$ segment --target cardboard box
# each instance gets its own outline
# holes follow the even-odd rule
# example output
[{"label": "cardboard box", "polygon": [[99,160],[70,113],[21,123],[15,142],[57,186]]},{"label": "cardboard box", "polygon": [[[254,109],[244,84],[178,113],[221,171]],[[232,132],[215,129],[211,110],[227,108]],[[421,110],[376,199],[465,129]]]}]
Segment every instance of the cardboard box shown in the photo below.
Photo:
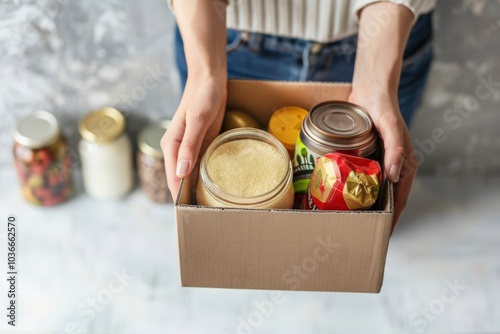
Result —
[{"label": "cardboard box", "polygon": [[[393,216],[393,192],[391,183],[384,184],[378,202],[380,210],[360,211],[318,211],[215,208],[192,205],[191,196],[193,190],[188,181],[183,180],[175,205],[179,245],[181,280],[183,287],[198,287],[322,291],[363,292],[379,293],[381,287]],[[314,105],[325,100],[346,100],[351,89],[349,84],[281,82],[242,80],[230,80],[228,84],[228,108],[243,110],[252,114],[265,126],[274,109],[287,105],[294,105],[309,109]]]}]

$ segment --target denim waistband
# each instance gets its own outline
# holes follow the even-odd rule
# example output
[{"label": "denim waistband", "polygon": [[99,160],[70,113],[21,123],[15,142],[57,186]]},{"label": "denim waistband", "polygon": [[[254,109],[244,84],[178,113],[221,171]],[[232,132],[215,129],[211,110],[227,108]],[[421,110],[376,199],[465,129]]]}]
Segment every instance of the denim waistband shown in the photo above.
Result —
[{"label": "denim waistband", "polygon": [[[358,35],[352,35],[337,41],[326,43],[318,43],[300,39],[255,33],[239,32],[231,30],[231,33],[237,33],[241,34],[241,41],[247,44],[250,49],[256,51],[265,50],[289,54],[299,56],[303,55],[304,49],[308,49],[310,53],[319,55],[323,54],[333,53],[337,55],[350,55],[356,51]],[[432,39],[432,12],[420,16],[412,28],[408,42],[405,51],[405,57],[412,54],[424,44]]]}]

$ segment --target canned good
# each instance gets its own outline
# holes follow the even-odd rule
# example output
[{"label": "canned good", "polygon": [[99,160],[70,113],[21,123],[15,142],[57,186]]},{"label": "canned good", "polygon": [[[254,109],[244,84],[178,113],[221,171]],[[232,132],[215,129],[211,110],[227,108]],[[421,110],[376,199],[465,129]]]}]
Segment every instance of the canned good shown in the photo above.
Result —
[{"label": "canned good", "polygon": [[152,200],[161,203],[172,202],[172,198],[168,186],[165,171],[164,158],[160,143],[161,139],[170,123],[170,120],[164,120],[149,125],[142,129],[138,137],[138,145],[139,149],[137,153],[137,160],[138,172],[141,188],[146,195]]},{"label": "canned good", "polygon": [[270,118],[268,126],[268,131],[282,143],[288,151],[291,159],[293,159],[294,152],[296,143],[300,133],[302,122],[309,112],[303,108],[292,106],[285,106],[275,111]]},{"label": "canned good", "polygon": [[44,206],[51,206],[62,202],[69,198],[72,192],[71,175],[71,157],[67,141],[61,133],[57,120],[51,113],[44,111],[36,111],[19,122],[14,135],[15,142],[13,149],[15,167],[21,183],[23,196],[31,203]]},{"label": "canned good", "polygon": [[374,159],[378,159],[378,135],[367,112],[361,107],[345,101],[327,101],[314,106],[303,122],[300,134],[296,144],[293,162],[294,172],[295,207],[301,207],[310,182],[311,175],[314,169],[316,160],[323,155],[336,152]]},{"label": "canned good", "polygon": [[368,209],[376,202],[382,180],[382,174],[380,165],[377,161],[353,156],[336,153],[332,153],[319,158],[313,171],[305,205],[305,210],[355,210]]},{"label": "canned good", "polygon": [[247,127],[256,128],[260,128],[259,122],[253,117],[247,113],[237,110],[227,110],[224,116],[221,132],[225,132],[232,129],[239,128]]}]

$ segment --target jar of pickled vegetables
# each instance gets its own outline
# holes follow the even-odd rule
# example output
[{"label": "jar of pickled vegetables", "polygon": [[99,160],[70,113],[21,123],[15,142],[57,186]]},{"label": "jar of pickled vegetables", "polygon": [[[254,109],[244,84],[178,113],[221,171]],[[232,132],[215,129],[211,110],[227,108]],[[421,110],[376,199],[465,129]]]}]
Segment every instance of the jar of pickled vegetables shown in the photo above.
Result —
[{"label": "jar of pickled vegetables", "polygon": [[67,141],[61,133],[59,125],[54,115],[45,111],[36,111],[20,121],[14,134],[14,145],[13,150],[14,162],[22,188],[24,198],[35,205],[50,206],[60,203],[68,199],[72,194],[71,173],[71,157]]}]

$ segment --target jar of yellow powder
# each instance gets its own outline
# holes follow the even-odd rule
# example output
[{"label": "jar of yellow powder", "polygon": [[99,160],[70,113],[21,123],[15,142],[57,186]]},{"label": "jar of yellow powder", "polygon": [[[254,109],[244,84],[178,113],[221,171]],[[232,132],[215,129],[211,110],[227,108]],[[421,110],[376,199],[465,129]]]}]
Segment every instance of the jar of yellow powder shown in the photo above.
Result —
[{"label": "jar of yellow powder", "polygon": [[264,131],[251,128],[238,128],[224,133],[217,137],[208,148],[201,161],[200,172],[197,188],[197,205],[219,207],[264,208],[271,208],[288,209],[292,208],[294,197],[292,178],[293,174],[291,163],[286,149],[275,137]]}]

